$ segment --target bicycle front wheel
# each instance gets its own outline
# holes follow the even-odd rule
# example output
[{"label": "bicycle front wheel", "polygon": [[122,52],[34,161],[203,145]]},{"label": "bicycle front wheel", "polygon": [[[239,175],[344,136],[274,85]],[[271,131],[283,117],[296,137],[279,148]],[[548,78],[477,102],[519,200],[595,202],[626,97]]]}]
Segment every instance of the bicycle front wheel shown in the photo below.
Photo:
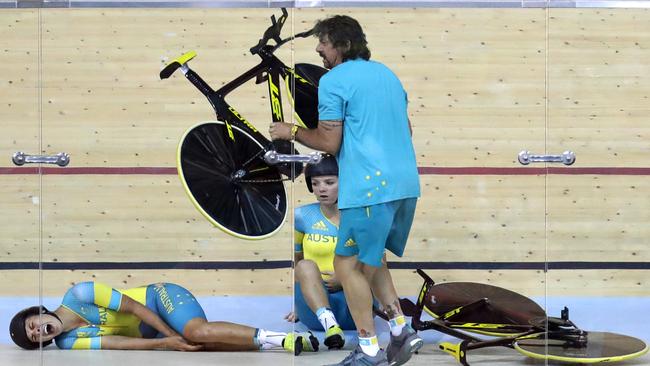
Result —
[{"label": "bicycle front wheel", "polygon": [[179,144],[177,152],[177,167],[179,176],[190,199],[201,214],[222,231],[239,238],[251,240],[263,239],[273,235],[280,229],[286,218],[287,212],[287,197],[281,175],[275,167],[267,165],[262,158],[264,150],[262,144],[244,130],[231,125],[230,131],[223,121],[212,121],[197,124],[186,131]]},{"label": "bicycle front wheel", "polygon": [[543,338],[545,333],[541,333],[537,339],[523,339],[517,340],[513,343],[513,347],[522,354],[532,358],[572,363],[585,363],[585,364],[622,361],[639,357],[647,353],[649,349],[643,341],[634,337],[614,333],[604,332],[587,332],[587,341],[585,347],[570,346],[563,340]]}]

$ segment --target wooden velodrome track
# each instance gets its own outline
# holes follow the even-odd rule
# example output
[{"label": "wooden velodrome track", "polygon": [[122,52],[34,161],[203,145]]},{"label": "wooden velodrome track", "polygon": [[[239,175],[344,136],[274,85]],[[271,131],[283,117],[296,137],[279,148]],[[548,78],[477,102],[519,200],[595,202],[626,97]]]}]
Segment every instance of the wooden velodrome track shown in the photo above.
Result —
[{"label": "wooden velodrome track", "polygon": [[[346,13],[358,19],[364,27],[374,58],[387,64],[398,74],[407,89],[423,192],[405,258],[388,257],[399,269],[393,271],[400,294],[416,295],[421,282],[412,269],[424,266],[437,281],[467,280],[492,283],[532,296],[649,297],[650,167],[650,12],[642,9],[291,9],[286,33],[302,31],[329,14]],[[247,52],[267,26],[272,9],[3,9],[0,13],[2,67],[0,71],[0,173],[2,216],[0,227],[0,296],[37,296],[39,292],[39,245],[47,268],[42,278],[44,296],[60,296],[71,283],[94,278],[121,288],[162,280],[181,283],[200,295],[289,295],[292,291],[290,261],[292,256],[291,221],[275,237],[259,242],[242,242],[211,227],[188,201],[174,170],[176,145],[184,130],[198,121],[214,119],[209,103],[180,75],[160,82],[158,72],[167,61],[190,49],[199,52],[191,66],[216,87],[256,64],[257,60]],[[264,132],[270,119],[265,88],[251,83],[228,98],[230,103]],[[16,150],[34,154],[66,151],[72,158],[69,168],[50,168],[40,177],[34,167],[15,168],[9,158]],[[520,150],[552,154],[572,149],[578,157],[574,166],[518,165],[517,154]],[[319,63],[315,39],[306,39],[277,52],[286,61]],[[301,179],[289,188],[295,206],[312,201]],[[244,269],[227,269],[226,261]],[[137,263],[126,269],[119,263]]]}]

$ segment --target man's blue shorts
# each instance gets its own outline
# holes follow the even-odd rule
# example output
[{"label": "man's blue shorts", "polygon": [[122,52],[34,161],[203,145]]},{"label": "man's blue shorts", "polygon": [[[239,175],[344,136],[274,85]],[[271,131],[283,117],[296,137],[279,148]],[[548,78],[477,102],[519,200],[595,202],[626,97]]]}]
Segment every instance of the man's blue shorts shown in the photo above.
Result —
[{"label": "man's blue shorts", "polygon": [[359,261],[365,264],[377,267],[381,266],[385,249],[389,250],[396,255],[402,257],[414,217],[417,198],[408,198],[370,206],[342,209],[341,214],[337,245],[335,251],[336,255],[347,256],[357,255]]}]

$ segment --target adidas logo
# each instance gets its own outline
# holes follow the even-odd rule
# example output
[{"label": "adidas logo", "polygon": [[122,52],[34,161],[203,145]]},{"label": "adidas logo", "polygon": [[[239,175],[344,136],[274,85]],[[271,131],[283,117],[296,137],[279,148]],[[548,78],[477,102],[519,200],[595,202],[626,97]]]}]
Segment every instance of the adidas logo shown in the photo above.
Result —
[{"label": "adidas logo", "polygon": [[356,242],[352,239],[351,238],[347,240],[344,245],[346,247],[351,247],[356,245]]},{"label": "adidas logo", "polygon": [[322,220],[312,225],[312,229],[327,231],[328,229],[326,224],[325,224]]}]

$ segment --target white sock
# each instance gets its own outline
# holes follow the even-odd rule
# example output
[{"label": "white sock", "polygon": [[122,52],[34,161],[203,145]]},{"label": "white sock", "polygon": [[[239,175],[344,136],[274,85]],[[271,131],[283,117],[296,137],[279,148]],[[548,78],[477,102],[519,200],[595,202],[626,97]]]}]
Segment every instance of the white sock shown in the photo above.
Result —
[{"label": "white sock", "polygon": [[286,336],[286,333],[270,331],[258,328],[254,340],[254,342],[259,345],[261,349],[267,349],[277,347],[282,347],[282,342]]},{"label": "white sock", "polygon": [[334,314],[333,313],[330,308],[324,307],[322,307],[317,310],[316,314],[318,318],[319,321],[323,327],[325,331],[326,331],[333,326],[337,326],[339,325],[335,318]]},{"label": "white sock", "polygon": [[260,350],[264,350],[275,349],[279,348],[278,346],[270,344],[271,343],[264,343],[266,344],[260,345]]},{"label": "white sock", "polygon": [[402,330],[406,324],[405,316],[401,315],[394,318],[389,321],[391,333],[393,336],[397,336],[401,334]]},{"label": "white sock", "polygon": [[376,335],[371,337],[365,338],[359,337],[359,344],[361,348],[362,351],[366,354],[372,357],[376,356],[380,349],[378,344],[378,340]]}]

